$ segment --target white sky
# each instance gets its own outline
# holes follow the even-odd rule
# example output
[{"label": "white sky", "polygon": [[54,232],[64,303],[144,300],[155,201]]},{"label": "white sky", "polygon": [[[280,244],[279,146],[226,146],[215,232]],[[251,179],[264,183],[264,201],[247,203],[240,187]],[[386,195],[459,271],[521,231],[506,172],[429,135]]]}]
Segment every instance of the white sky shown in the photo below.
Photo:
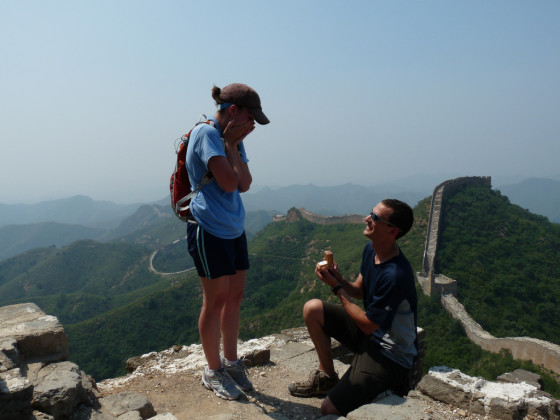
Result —
[{"label": "white sky", "polygon": [[347,183],[374,185],[406,177],[444,173],[499,176],[517,175],[547,177],[559,174],[560,138],[560,2],[555,0],[393,1],[171,1],[106,0],[54,1],[0,0],[0,203],[35,202],[80,194],[121,203],[154,201],[168,195],[168,182],[174,159],[173,140],[191,128],[201,113],[212,114],[216,111],[209,92],[214,84],[222,87],[232,82],[247,83],[258,91],[270,124],[258,127],[245,141],[255,185],[281,186],[295,184],[336,185]]}]

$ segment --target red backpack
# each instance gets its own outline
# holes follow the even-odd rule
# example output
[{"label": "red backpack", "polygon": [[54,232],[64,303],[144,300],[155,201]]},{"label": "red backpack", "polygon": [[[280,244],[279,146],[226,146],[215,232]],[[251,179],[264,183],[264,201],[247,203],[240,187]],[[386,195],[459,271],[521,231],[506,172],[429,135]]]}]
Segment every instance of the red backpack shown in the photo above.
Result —
[{"label": "red backpack", "polygon": [[[170,179],[170,190],[171,206],[174,212],[179,219],[186,222],[190,219],[194,221],[190,208],[190,203],[192,199],[204,186],[214,180],[213,174],[208,170],[197,185],[192,191],[186,164],[186,154],[189,140],[192,129],[189,132],[181,137],[175,147],[177,156],[175,168]],[[197,125],[204,123],[214,126],[214,122],[210,120],[198,122]]]}]

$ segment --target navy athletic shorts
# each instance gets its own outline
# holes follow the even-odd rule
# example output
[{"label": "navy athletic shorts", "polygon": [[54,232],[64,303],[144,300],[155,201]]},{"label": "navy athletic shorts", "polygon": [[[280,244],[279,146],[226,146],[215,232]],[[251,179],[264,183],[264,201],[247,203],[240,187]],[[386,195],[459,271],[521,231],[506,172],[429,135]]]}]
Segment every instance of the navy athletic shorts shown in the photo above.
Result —
[{"label": "navy athletic shorts", "polygon": [[331,401],[338,411],[344,415],[364,404],[371,402],[377,395],[389,389],[398,395],[403,395],[409,390],[402,387],[408,387],[409,370],[381,354],[376,344],[363,333],[341,305],[323,302],[324,328],[326,333],[344,345],[355,354],[350,367],[337,384],[329,390],[328,395]]},{"label": "navy athletic shorts", "polygon": [[245,232],[237,238],[233,239],[225,239],[214,236],[207,232],[198,224],[189,222],[187,225],[187,233],[188,249],[189,253],[193,259],[199,276],[210,279],[236,274],[240,270],[249,270],[248,250]]}]

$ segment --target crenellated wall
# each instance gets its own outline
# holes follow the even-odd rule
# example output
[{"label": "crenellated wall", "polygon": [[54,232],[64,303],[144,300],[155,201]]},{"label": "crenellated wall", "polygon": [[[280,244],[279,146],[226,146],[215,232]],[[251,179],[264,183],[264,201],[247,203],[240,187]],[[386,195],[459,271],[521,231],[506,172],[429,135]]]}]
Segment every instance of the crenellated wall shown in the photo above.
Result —
[{"label": "crenellated wall", "polygon": [[446,308],[453,318],[459,320],[470,340],[485,350],[496,353],[503,349],[509,350],[515,359],[526,360],[531,360],[534,364],[543,366],[557,373],[560,373],[560,346],[552,343],[537,339],[528,337],[513,337],[497,338],[487,332],[469,316],[463,305],[453,295],[442,295],[441,299],[442,305]]},{"label": "crenellated wall", "polygon": [[316,224],[326,225],[333,224],[348,223],[357,224],[364,223],[365,216],[361,215],[324,216],[315,214],[303,208],[289,210],[287,216],[282,216],[278,215],[273,217],[273,222],[285,221],[292,222],[299,220],[304,219]]},{"label": "crenellated wall", "polygon": [[425,294],[432,295],[432,289],[437,288],[435,284],[434,264],[437,253],[437,247],[439,243],[439,237],[442,204],[444,199],[461,187],[465,185],[484,185],[491,186],[491,177],[462,177],[445,181],[436,186],[432,196],[430,216],[427,231],[421,276],[427,279],[427,284],[422,285]]},{"label": "crenellated wall", "polygon": [[491,177],[463,177],[443,182],[435,187],[432,197],[432,201],[423,261],[423,272],[416,275],[425,295],[439,295],[443,305],[452,317],[459,320],[470,340],[485,350],[496,353],[503,349],[509,350],[515,359],[530,360],[537,365],[541,365],[548,369],[560,374],[560,346],[545,341],[527,337],[516,337],[496,338],[487,332],[469,316],[463,305],[456,299],[457,291],[457,281],[440,274],[434,273],[435,261],[437,256],[438,240],[440,229],[440,223],[442,219],[442,208],[443,200],[456,191],[460,187],[467,185],[481,184],[491,186]]}]

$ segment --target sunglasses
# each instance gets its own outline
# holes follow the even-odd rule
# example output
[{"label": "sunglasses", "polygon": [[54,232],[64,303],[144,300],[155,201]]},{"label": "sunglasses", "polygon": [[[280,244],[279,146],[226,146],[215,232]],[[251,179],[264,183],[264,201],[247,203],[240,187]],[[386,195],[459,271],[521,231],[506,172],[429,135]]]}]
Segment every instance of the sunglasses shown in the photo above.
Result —
[{"label": "sunglasses", "polygon": [[397,227],[397,226],[382,218],[379,215],[372,211],[370,214],[371,219],[375,222],[381,222],[393,227]]}]

